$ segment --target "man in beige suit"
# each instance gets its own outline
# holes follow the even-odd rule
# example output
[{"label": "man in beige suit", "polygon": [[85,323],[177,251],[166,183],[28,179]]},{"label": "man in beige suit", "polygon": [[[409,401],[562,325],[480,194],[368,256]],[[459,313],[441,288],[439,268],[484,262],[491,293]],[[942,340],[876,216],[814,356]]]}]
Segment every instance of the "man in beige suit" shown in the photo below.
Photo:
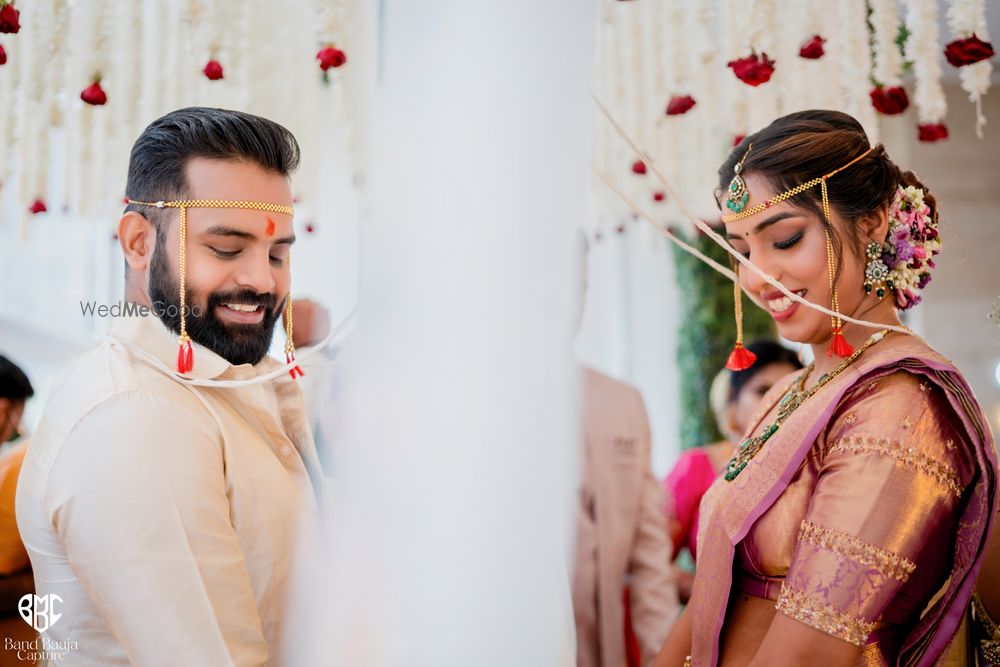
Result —
[{"label": "man in beige suit", "polygon": [[[678,613],[677,591],[669,565],[671,549],[663,515],[662,488],[652,473],[650,459],[651,435],[644,403],[637,389],[590,369],[582,370],[584,450],[582,454],[580,499],[573,584],[573,600],[577,634],[577,667],[624,667],[627,663],[623,593],[626,586],[630,588],[631,627],[638,642],[642,666],[652,663]],[[585,262],[586,241],[581,238],[580,250]]]}]

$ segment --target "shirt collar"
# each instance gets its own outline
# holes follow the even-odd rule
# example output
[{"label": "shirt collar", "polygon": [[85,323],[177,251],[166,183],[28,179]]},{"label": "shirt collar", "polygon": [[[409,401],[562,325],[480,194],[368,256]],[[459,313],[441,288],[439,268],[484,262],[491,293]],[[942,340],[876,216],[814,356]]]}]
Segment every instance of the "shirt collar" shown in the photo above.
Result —
[{"label": "shirt collar", "polygon": [[[118,318],[110,329],[110,335],[152,354],[169,368],[175,370],[177,366],[177,358],[179,346],[178,335],[168,329],[164,323],[153,312],[145,316],[140,315]],[[191,372],[184,374],[185,377],[204,379],[246,379],[272,370],[280,365],[277,361],[266,355],[257,365],[246,364],[234,365],[216,353],[200,344],[192,341],[194,366]]]}]

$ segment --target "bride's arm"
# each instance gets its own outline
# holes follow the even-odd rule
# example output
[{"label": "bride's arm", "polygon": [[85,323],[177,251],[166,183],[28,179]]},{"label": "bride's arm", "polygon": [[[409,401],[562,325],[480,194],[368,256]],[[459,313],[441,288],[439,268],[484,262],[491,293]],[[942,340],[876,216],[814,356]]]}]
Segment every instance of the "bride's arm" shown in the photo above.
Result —
[{"label": "bride's arm", "polygon": [[674,624],[663,646],[652,667],[681,667],[691,650],[691,630],[690,617],[685,609]]},{"label": "bride's arm", "polygon": [[804,667],[821,664],[825,667],[849,667],[856,665],[861,651],[859,647],[806,625],[781,614],[776,614],[762,642],[749,667],[762,667],[780,664],[787,667]]}]

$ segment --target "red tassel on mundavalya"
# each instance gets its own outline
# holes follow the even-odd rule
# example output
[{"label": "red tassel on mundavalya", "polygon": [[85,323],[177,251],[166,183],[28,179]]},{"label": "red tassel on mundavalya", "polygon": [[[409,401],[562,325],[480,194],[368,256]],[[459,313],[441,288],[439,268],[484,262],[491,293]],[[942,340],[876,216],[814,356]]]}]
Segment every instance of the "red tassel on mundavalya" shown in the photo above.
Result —
[{"label": "red tassel on mundavalya", "polygon": [[177,361],[177,369],[179,373],[189,373],[193,368],[193,350],[190,340],[179,343],[179,347]]},{"label": "red tassel on mundavalya", "polygon": [[851,356],[855,350],[846,340],[840,328],[833,329],[833,339],[828,352],[828,356],[836,355],[845,359]]},{"label": "red tassel on mundavalya", "polygon": [[[296,379],[296,377],[303,377],[304,373],[300,367],[297,365],[290,369],[289,372],[292,379]],[[295,357],[294,353],[290,353],[286,352],[286,363],[289,364],[295,361]]]},{"label": "red tassel on mundavalya", "polygon": [[746,369],[753,365],[756,360],[756,355],[751,351],[745,348],[742,343],[737,342],[728,359],[726,364],[726,368],[732,371],[741,371]]}]

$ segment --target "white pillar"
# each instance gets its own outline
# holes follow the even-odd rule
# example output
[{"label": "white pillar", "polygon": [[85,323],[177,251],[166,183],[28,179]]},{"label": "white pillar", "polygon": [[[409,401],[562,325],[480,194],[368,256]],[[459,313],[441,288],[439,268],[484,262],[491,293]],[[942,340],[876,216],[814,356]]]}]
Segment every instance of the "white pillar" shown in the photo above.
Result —
[{"label": "white pillar", "polygon": [[327,416],[334,481],[331,497],[329,581],[312,589],[313,598],[328,598],[309,643],[321,653],[303,664],[387,666],[572,666],[575,648],[569,579],[579,449],[571,342],[579,275],[573,267],[573,231],[589,215],[586,189],[594,19],[592,0],[383,0],[379,20],[378,79],[371,107],[370,218],[362,222],[360,325],[340,355],[337,397]]}]

